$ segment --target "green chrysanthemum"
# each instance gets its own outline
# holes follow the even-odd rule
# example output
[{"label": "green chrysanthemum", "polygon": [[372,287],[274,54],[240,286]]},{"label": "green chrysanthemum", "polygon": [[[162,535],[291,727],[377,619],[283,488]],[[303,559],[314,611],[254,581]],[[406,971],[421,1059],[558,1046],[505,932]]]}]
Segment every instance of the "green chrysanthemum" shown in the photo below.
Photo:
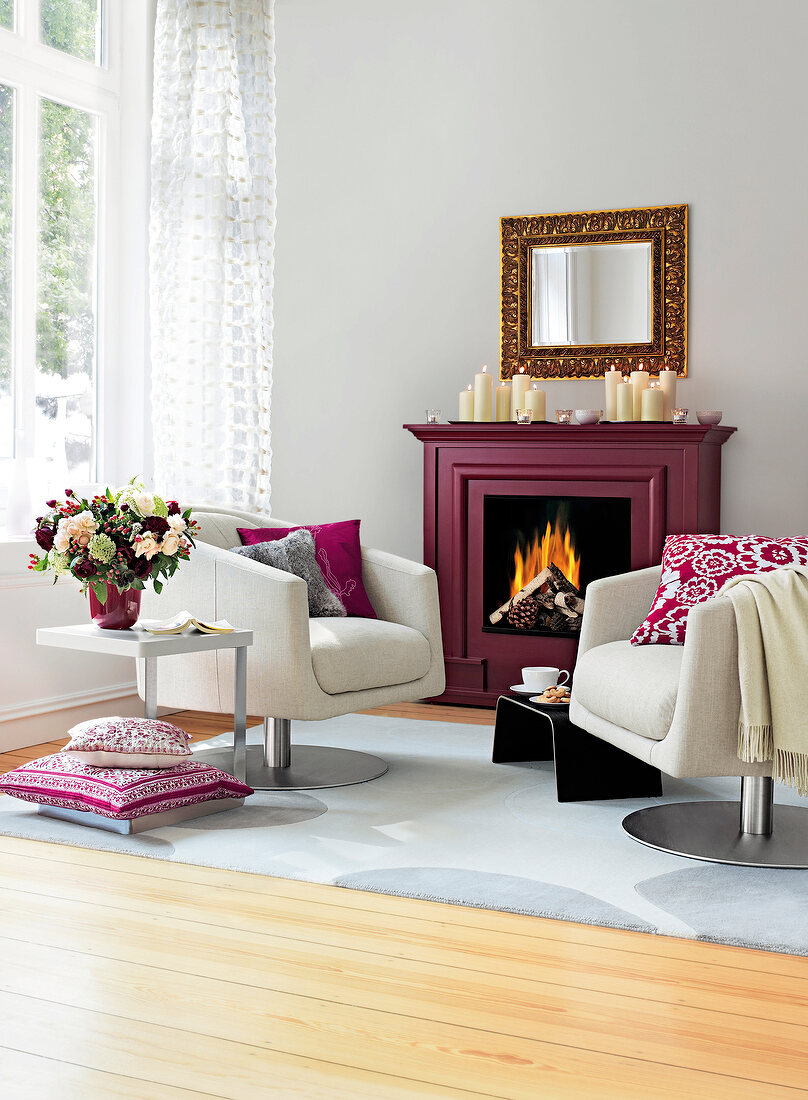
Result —
[{"label": "green chrysanthemum", "polygon": [[49,565],[53,570],[56,576],[60,576],[69,573],[70,569],[70,564],[69,559],[66,554],[51,549],[47,555]]},{"label": "green chrysanthemum", "polygon": [[164,500],[155,494],[153,495],[154,505],[154,510],[153,515],[165,518],[168,516],[168,512],[167,505]]},{"label": "green chrysanthemum", "polygon": [[97,533],[91,538],[87,546],[88,554],[95,560],[101,563],[106,564],[110,563],[116,555],[116,547],[114,542],[108,535],[101,533]]}]

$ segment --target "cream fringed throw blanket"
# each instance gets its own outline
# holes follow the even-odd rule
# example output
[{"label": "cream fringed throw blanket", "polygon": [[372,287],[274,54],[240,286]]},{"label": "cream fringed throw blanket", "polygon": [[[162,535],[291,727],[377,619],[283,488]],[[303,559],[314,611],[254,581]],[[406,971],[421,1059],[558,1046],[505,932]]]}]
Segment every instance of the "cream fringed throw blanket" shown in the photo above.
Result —
[{"label": "cream fringed throw blanket", "polygon": [[808,566],[785,566],[767,572],[733,578],[720,591],[732,601],[736,618],[739,648],[738,658],[741,702],[739,725],[738,756],[745,762],[773,761],[773,779],[796,788],[799,794],[808,796]]}]

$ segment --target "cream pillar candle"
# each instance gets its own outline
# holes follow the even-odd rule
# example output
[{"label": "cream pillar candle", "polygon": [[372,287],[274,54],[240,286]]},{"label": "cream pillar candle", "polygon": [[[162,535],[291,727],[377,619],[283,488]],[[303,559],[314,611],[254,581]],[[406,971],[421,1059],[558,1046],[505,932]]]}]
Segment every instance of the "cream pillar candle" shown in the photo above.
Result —
[{"label": "cream pillar candle", "polygon": [[663,419],[668,422],[672,421],[672,410],[676,405],[676,396],[677,374],[676,370],[659,370],[659,379],[663,397]]},{"label": "cream pillar candle", "polygon": [[618,387],[617,385],[616,406],[616,417],[617,421],[632,421],[634,418],[633,412],[634,404],[634,386],[626,376]]},{"label": "cream pillar candle", "polygon": [[644,421],[662,421],[663,417],[663,394],[662,390],[657,382],[650,382],[649,386],[642,391],[641,400],[641,419]]},{"label": "cream pillar candle", "polygon": [[650,373],[644,370],[644,366],[641,362],[638,369],[631,372],[630,379],[633,389],[634,408],[633,415],[633,420],[640,420],[642,412],[642,394],[649,384],[650,378]]},{"label": "cream pillar candle", "polygon": [[608,422],[617,420],[617,390],[622,378],[620,371],[614,365],[610,370],[605,373],[605,388],[606,392],[605,401],[605,418]]},{"label": "cream pillar candle", "polygon": [[474,420],[474,393],[472,385],[469,385],[466,390],[460,391],[459,398],[459,414],[458,419],[462,422],[469,422]]},{"label": "cream pillar candle", "polygon": [[493,398],[493,376],[488,371],[487,365],[483,365],[481,372],[475,373],[474,390],[474,422],[490,422],[492,418]]},{"label": "cream pillar candle", "polygon": [[513,375],[512,380],[512,394],[511,419],[515,421],[517,409],[524,408],[524,397],[530,386],[530,379],[523,366],[518,373]]},{"label": "cream pillar candle", "polygon": [[495,417],[496,421],[510,421],[511,417],[511,387],[507,382],[503,381],[496,387],[495,396]]},{"label": "cream pillar candle", "polygon": [[538,384],[532,383],[530,389],[526,391],[523,400],[523,408],[533,411],[533,423],[541,422],[545,422],[546,418],[546,398],[545,391],[539,388]]}]

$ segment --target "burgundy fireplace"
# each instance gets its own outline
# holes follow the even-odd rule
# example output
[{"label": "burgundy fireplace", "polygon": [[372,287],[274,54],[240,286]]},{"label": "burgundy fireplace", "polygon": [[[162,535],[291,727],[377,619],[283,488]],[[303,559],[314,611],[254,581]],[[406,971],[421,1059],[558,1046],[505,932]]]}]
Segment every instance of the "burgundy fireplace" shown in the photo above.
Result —
[{"label": "burgundy fireplace", "polygon": [[424,443],[424,559],[438,574],[448,686],[440,701],[489,705],[519,679],[520,667],[533,663],[573,668],[588,583],[598,578],[658,563],[666,533],[717,532],[720,528],[721,446],[736,429],[647,423],[609,423],[590,426],[471,424],[404,426]]}]

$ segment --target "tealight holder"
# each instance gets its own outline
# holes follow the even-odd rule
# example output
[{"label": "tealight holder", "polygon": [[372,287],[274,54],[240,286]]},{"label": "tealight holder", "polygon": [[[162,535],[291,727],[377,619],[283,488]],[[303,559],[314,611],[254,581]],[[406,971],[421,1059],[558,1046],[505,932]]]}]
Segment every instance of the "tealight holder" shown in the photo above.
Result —
[{"label": "tealight holder", "polygon": [[440,423],[440,418],[441,414],[440,410],[432,409],[426,409],[426,423],[431,425]]},{"label": "tealight holder", "polygon": [[571,425],[573,414],[573,410],[569,409],[560,409],[556,411],[557,424]]},{"label": "tealight holder", "polygon": [[516,409],[516,422],[519,424],[528,425],[532,423],[533,417],[533,409]]},{"label": "tealight holder", "polygon": [[686,424],[687,422],[689,410],[686,408],[674,408],[672,411],[672,422],[675,424]]}]

